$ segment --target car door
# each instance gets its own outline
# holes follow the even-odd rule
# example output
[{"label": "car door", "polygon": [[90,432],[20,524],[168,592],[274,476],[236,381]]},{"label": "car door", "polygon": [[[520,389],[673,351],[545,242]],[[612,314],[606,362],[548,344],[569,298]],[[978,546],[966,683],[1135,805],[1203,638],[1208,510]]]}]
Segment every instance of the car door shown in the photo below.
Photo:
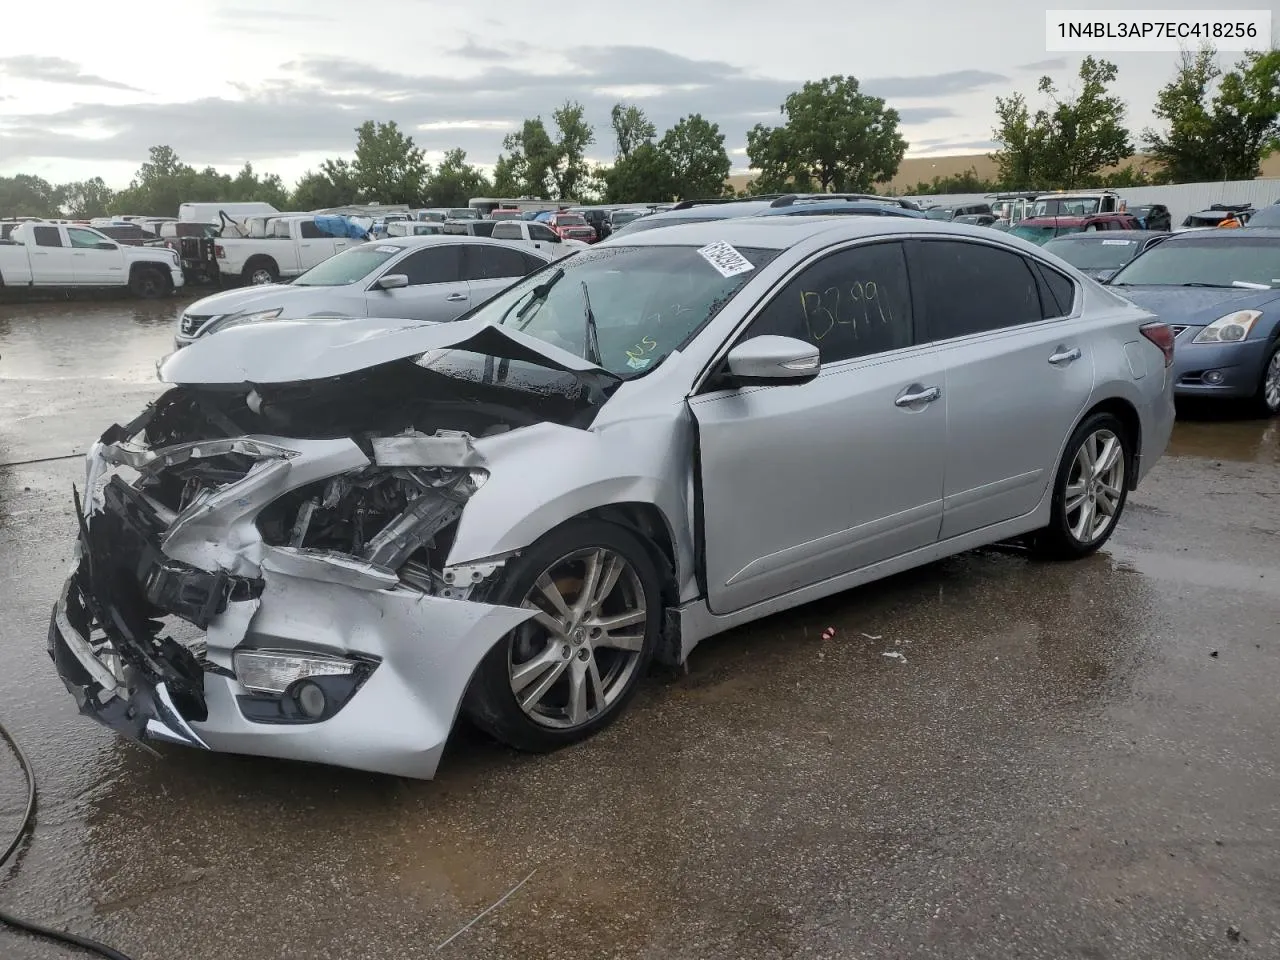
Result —
[{"label": "car door", "polygon": [[688,405],[697,423],[700,496],[708,605],[717,614],[725,614],[935,543],[941,524],[946,417],[942,389],[943,367],[935,349],[918,338],[903,247],[897,240],[858,244],[824,254],[800,268],[751,320],[738,342],[762,335],[790,336],[818,345],[823,368],[814,380],[801,384],[732,388],[714,375]]},{"label": "car door", "polygon": [[544,265],[544,261],[518,248],[497,243],[474,243],[461,246],[463,278],[468,282],[471,308],[485,302],[531,271],[530,265],[536,263],[534,270]]},{"label": "car door", "polygon": [[409,285],[398,289],[384,290],[370,289],[367,293],[368,316],[413,319],[440,322],[453,320],[470,308],[469,284],[461,276],[460,243],[442,243],[422,246],[381,271],[379,276],[402,274],[408,277]]},{"label": "car door", "polygon": [[556,232],[543,223],[533,222],[528,225],[530,241],[533,247],[544,253],[550,258],[558,258],[568,253],[570,249]]},{"label": "car door", "polygon": [[72,268],[77,285],[120,286],[126,284],[125,259],[121,246],[95,231],[73,227],[67,227],[67,236],[71,249]]},{"label": "car door", "polygon": [[321,231],[313,220],[297,221],[299,260],[301,270],[305,271],[334,255],[338,251],[346,247],[346,243],[339,244],[339,239]]},{"label": "car door", "polygon": [[1029,513],[1037,506],[1055,474],[1060,449],[1091,395],[1094,382],[1093,350],[1087,329],[1063,300],[1080,300],[1073,280],[1003,245],[975,240],[926,239],[908,243],[928,337],[935,342],[945,369],[947,431],[942,540]]},{"label": "car door", "polygon": [[29,226],[26,231],[26,248],[29,255],[33,282],[38,285],[72,286],[76,283],[71,252],[65,245],[62,231],[56,226]]}]

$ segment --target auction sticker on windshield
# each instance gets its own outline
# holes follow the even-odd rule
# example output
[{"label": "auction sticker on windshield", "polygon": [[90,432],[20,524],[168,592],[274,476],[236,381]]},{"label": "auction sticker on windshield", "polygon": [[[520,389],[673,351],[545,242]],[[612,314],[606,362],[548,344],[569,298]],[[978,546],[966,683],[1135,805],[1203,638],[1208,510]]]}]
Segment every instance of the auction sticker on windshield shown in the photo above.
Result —
[{"label": "auction sticker on windshield", "polygon": [[394,253],[399,252],[399,248],[395,246],[380,246],[375,249],[380,253]]},{"label": "auction sticker on windshield", "polygon": [[753,270],[754,266],[738,251],[730,243],[723,241],[719,241],[698,249],[697,253],[701,256],[724,277],[728,278]]},{"label": "auction sticker on windshield", "polygon": [[1123,239],[1106,239],[1102,241],[1102,245],[1132,245],[1135,241]]}]

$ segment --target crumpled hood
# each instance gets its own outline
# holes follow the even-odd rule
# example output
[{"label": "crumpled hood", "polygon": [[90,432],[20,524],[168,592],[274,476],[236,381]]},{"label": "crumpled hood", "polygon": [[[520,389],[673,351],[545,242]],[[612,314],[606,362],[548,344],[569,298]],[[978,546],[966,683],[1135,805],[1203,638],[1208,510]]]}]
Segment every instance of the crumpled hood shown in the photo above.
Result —
[{"label": "crumpled hood", "polygon": [[305,320],[277,320],[234,327],[200,339],[163,359],[156,367],[160,381],[181,385],[283,384],[326,379],[441,349],[462,349],[578,374],[587,383],[600,386],[619,383],[618,377],[577,356],[524,333],[480,319],[439,323],[397,319],[356,318],[328,320],[322,323]]},{"label": "crumpled hood", "polygon": [[1191,326],[1203,326],[1233,311],[1251,309],[1262,309],[1280,299],[1280,290],[1262,290],[1161,286],[1117,286],[1108,286],[1108,289],[1158,316],[1161,321],[1171,324]]},{"label": "crumpled hood", "polygon": [[314,306],[317,291],[331,291],[344,288],[300,287],[287,284],[253,286],[223,291],[201,299],[188,306],[184,312],[199,316],[236,314],[283,308],[286,316],[297,315],[295,311],[308,309]]}]

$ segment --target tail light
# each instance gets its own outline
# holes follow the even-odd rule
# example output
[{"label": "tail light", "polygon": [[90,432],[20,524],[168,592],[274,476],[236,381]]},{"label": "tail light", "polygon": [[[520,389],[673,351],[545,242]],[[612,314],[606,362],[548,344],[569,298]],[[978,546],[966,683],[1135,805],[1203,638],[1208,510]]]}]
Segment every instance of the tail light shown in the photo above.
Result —
[{"label": "tail light", "polygon": [[225,251],[223,246],[217,243],[214,247],[215,257],[218,259],[226,259]]},{"label": "tail light", "polygon": [[1142,325],[1140,332],[1153,343],[1160,348],[1165,358],[1165,368],[1173,364],[1175,336],[1170,326],[1162,322],[1155,322]]}]

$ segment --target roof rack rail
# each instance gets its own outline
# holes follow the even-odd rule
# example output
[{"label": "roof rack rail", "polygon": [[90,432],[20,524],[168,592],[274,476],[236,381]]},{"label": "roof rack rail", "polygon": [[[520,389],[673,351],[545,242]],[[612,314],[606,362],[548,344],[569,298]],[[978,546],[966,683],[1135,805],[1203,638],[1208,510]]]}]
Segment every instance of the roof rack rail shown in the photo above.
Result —
[{"label": "roof rack rail", "polygon": [[710,198],[680,201],[671,206],[670,210],[681,210],[704,205],[710,205],[757,200],[771,200],[783,195],[777,194],[765,194],[748,197],[732,197]]},{"label": "roof rack rail", "polygon": [[876,194],[854,193],[817,193],[815,194],[787,194],[778,197],[771,202],[770,207],[779,207],[790,206],[799,201],[822,202],[836,200],[859,201],[872,201],[890,204],[910,209],[917,209],[913,202],[900,198]]},{"label": "roof rack rail", "polygon": [[1223,204],[1219,203],[1210,205],[1209,210],[1227,212],[1242,212],[1248,210],[1253,210],[1252,203],[1234,204]]}]

